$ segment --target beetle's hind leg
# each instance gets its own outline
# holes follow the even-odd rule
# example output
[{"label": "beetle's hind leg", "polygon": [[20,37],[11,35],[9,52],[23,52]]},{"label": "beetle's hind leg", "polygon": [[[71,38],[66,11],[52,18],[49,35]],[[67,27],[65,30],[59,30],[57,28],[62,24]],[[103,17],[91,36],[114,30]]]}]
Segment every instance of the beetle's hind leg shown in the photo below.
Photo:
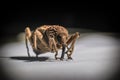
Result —
[{"label": "beetle's hind leg", "polygon": [[[68,39],[67,44],[67,51],[66,52],[68,59],[72,59],[71,55],[72,55],[74,49],[74,45],[76,40],[80,35],[79,32],[77,32],[74,34]],[[68,45],[70,44],[71,44],[69,48]]]},{"label": "beetle's hind leg", "polygon": [[38,49],[37,48],[37,37],[44,46],[45,47],[47,47],[48,46],[43,39],[43,36],[41,32],[37,30],[34,32],[34,48]]},{"label": "beetle's hind leg", "polygon": [[25,40],[27,51],[28,57],[30,57],[29,49],[28,44],[28,42],[31,36],[31,32],[29,27],[26,27],[25,32]]},{"label": "beetle's hind leg", "polygon": [[36,54],[36,58],[38,58],[38,54],[39,54],[37,51],[37,45],[38,47],[37,40],[38,38],[40,41],[44,46],[45,47],[48,45],[42,40],[43,36],[42,33],[37,30],[35,30],[35,32],[33,34],[33,46],[32,46]]},{"label": "beetle's hind leg", "polygon": [[26,38],[25,40],[27,51],[28,57],[30,57],[29,49],[28,44],[28,40]]}]

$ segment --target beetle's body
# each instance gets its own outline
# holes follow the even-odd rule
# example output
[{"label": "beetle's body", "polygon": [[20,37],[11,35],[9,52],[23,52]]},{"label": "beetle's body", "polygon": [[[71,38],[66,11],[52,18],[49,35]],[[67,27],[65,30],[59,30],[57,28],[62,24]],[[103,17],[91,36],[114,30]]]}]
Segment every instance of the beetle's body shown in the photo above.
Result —
[{"label": "beetle's body", "polygon": [[[62,54],[60,59],[63,59],[65,52],[65,50],[66,46],[68,50],[66,52],[68,56],[68,58],[72,58],[71,57],[72,52],[70,55],[68,53],[69,51],[70,53],[72,48],[69,49],[68,46],[72,41],[72,39],[75,35],[76,36],[73,42],[74,42],[79,35],[77,31],[76,35],[75,33],[73,37],[72,36],[69,38],[68,30],[62,26],[56,25],[45,25],[41,26],[37,28],[35,28],[37,29],[31,32],[29,27],[28,26],[25,30],[26,36],[26,45],[28,50],[27,41],[29,40],[34,52],[35,52],[36,56],[39,56],[37,55],[42,54],[48,52],[56,52],[55,57],[57,60],[58,50],[61,49],[62,49]],[[29,51],[28,52],[28,56],[30,56]],[[72,46],[74,47],[73,44]]]}]

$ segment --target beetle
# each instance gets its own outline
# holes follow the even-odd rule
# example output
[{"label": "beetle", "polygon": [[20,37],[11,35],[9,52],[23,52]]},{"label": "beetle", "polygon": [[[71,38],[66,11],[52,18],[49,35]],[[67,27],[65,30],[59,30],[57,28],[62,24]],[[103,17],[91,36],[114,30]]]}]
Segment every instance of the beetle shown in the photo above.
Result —
[{"label": "beetle", "polygon": [[[79,32],[75,32],[75,33],[71,35],[70,36],[68,31],[65,27],[58,25],[43,25],[41,26],[36,28],[36,29],[32,31],[31,32],[30,27],[26,27],[25,30],[25,40],[27,51],[28,57],[30,57],[30,55],[28,45],[28,41],[30,42],[30,46],[31,45],[33,50],[36,55],[37,59],[38,57],[38,55],[41,54],[49,52],[54,53],[55,53],[55,59],[58,59],[63,60],[64,58],[64,54],[67,54],[68,59],[72,59],[71,55],[72,55],[74,48],[74,46],[75,42],[80,35]],[[61,57],[57,57],[58,53],[58,50],[62,49],[60,50],[62,50]]]}]

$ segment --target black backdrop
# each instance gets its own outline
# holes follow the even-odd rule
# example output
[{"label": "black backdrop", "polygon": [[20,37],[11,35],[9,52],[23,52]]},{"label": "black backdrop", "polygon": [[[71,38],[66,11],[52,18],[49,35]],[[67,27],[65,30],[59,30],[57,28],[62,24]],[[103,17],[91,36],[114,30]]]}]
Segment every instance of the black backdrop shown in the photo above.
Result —
[{"label": "black backdrop", "polygon": [[[117,7],[117,5],[112,5],[107,3],[97,4],[85,4],[87,3],[73,4],[71,2],[71,6],[69,3],[64,4],[66,5],[60,4],[48,4],[50,5],[43,3],[45,4],[40,3],[36,4],[16,4],[12,3],[14,4],[6,4],[1,6],[1,19],[2,23],[0,31],[0,35],[1,33],[3,37],[12,36],[17,34],[21,32],[24,32],[24,30],[26,26],[30,26],[32,30],[39,26],[46,24],[56,24],[61,25],[67,27],[71,27],[87,29],[91,29],[99,31],[108,32],[118,32],[118,26],[116,26],[116,25],[118,18],[116,13],[118,12]],[[68,4],[70,5],[67,5]]]}]

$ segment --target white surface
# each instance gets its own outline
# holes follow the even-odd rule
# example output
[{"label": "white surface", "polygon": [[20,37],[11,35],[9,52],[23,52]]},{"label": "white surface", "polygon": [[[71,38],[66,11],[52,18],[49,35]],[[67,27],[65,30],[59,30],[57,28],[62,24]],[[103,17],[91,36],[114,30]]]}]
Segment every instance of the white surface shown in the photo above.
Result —
[{"label": "white surface", "polygon": [[[73,58],[73,60],[66,60],[66,55],[64,61],[56,60],[54,58],[54,53],[48,53],[40,55],[39,56],[39,60],[37,60],[35,59],[35,55],[33,52],[31,47],[29,45],[31,55],[34,57],[30,59],[27,56],[27,52],[24,41],[14,43],[10,43],[3,46],[0,48],[2,54],[0,56],[4,58],[1,58],[0,61],[4,70],[3,70],[7,76],[14,80],[106,80],[108,79],[115,74],[116,69],[117,71],[118,57],[118,44],[117,40],[112,37],[102,34],[92,33],[88,33],[90,34],[81,34],[81,37],[77,41],[75,44],[75,48],[72,56]],[[59,54],[60,57],[61,54]]]}]

